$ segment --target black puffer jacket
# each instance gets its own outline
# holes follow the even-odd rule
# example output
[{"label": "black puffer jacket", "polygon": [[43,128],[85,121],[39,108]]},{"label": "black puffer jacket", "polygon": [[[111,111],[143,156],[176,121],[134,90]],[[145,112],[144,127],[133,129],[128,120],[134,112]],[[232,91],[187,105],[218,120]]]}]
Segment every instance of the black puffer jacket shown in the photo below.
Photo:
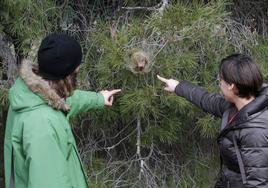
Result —
[{"label": "black puffer jacket", "polygon": [[242,187],[249,188],[268,188],[268,109],[268,85],[263,86],[258,96],[251,102],[242,108],[231,123],[227,125],[228,118],[236,109],[234,105],[226,101],[220,94],[208,92],[202,88],[187,81],[181,81],[175,89],[176,94],[185,98],[193,103],[205,111],[221,118],[221,129],[218,141],[222,163],[221,173],[222,187],[227,188],[238,188]]}]

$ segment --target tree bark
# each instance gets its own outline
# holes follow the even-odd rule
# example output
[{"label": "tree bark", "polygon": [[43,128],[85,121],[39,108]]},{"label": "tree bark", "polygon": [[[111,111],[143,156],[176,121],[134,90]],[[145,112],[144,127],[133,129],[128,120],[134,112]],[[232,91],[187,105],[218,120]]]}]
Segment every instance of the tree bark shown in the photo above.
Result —
[{"label": "tree bark", "polygon": [[12,54],[12,45],[2,36],[0,36],[0,65],[3,70],[3,75],[1,75],[1,82],[4,81],[8,81],[8,84],[11,85],[14,81],[16,77],[17,66],[16,61],[14,54],[13,52]]}]

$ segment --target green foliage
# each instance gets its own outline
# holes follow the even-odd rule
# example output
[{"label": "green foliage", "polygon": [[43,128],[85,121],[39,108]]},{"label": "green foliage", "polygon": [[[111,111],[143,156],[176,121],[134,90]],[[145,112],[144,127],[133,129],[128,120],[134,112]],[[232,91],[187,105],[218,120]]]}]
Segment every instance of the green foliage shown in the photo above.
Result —
[{"label": "green foliage", "polygon": [[214,29],[214,24],[219,24],[224,16],[226,16],[225,5],[224,1],[217,1],[209,6],[201,4],[202,3],[184,4],[179,2],[173,6],[166,9],[161,19],[157,13],[148,20],[148,24],[155,28],[162,33],[166,35],[173,36],[171,35],[177,34],[181,37],[196,40],[200,37],[211,34],[210,30]]},{"label": "green foliage", "polygon": [[[122,125],[129,120],[135,119],[139,116],[142,121],[143,131],[143,143],[149,143],[156,139],[168,144],[176,142],[176,132],[183,124],[181,117],[186,122],[194,117],[198,128],[204,137],[213,137],[216,132],[217,122],[211,116],[198,116],[197,112],[189,112],[193,109],[191,104],[165,92],[158,92],[162,89],[158,80],[156,80],[156,74],[168,77],[193,81],[205,87],[210,91],[217,91],[218,89],[215,81],[220,59],[237,50],[243,51],[244,48],[248,48],[254,45],[254,35],[242,27],[236,31],[231,33],[228,29],[233,28],[235,23],[230,20],[229,15],[225,10],[225,1],[216,1],[207,5],[196,2],[189,4],[178,3],[167,8],[162,15],[155,13],[143,21],[136,19],[131,20],[127,25],[117,26],[115,35],[111,35],[111,26],[101,21],[97,28],[98,32],[92,34],[91,38],[94,48],[87,60],[92,63],[86,65],[85,70],[89,70],[90,82],[98,88],[123,88],[123,93],[117,98],[119,111],[112,116],[118,116],[116,124]],[[128,67],[131,62],[128,57],[136,50],[141,50],[148,53],[152,67],[149,73],[143,73],[137,74],[132,72]],[[236,41],[228,40],[233,37]],[[100,124],[109,124],[109,122],[104,122]],[[242,44],[236,44],[240,40]],[[246,40],[246,35],[250,40]]]},{"label": "green foliage", "polygon": [[263,76],[266,82],[268,81],[268,48],[267,43],[268,45],[268,38],[267,36],[265,37],[260,37],[258,45],[252,46],[251,49],[252,54],[256,61],[258,63],[263,74]]},{"label": "green foliage", "polygon": [[[181,173],[181,178],[176,187],[181,188],[190,188],[188,187],[197,188],[205,188],[212,187],[217,177],[218,172],[218,168],[214,168],[217,166],[218,160],[213,159],[209,158],[199,158],[191,160],[187,165],[186,165],[182,168]],[[174,185],[170,187],[175,187]]]},{"label": "green foliage", "polygon": [[148,143],[148,141],[154,141],[152,142],[161,143],[171,144],[173,143],[179,139],[179,131],[181,131],[181,123],[179,118],[174,118],[174,114],[166,114],[168,115],[163,117],[163,118],[158,124],[154,125],[152,124],[154,123],[153,120],[150,124],[150,126],[147,126],[145,131],[143,132],[142,141],[143,145],[146,146],[150,146],[148,145],[152,143]]},{"label": "green foliage", "polygon": [[8,105],[8,89],[7,89],[3,86],[0,85],[0,113],[2,113],[4,109],[5,110],[6,110]]},{"label": "green foliage", "polygon": [[45,35],[52,30],[54,30],[57,24],[58,10],[55,6],[55,2],[51,0],[47,1],[37,0],[22,0],[18,1],[8,0],[2,0],[0,3],[0,9],[1,15],[0,13],[1,28],[3,28],[4,32],[10,34],[8,35],[14,37],[15,42],[19,45],[20,50],[25,54],[30,51],[30,44],[37,38],[41,37]]},{"label": "green foliage", "polygon": [[213,138],[215,135],[219,130],[219,123],[220,125],[219,119],[214,119],[216,118],[211,117],[211,115],[206,115],[206,116],[199,118],[197,122],[196,123],[197,129],[199,129],[202,136],[206,138]]},{"label": "green foliage", "polygon": [[152,115],[156,118],[157,118],[162,115],[159,111],[159,108],[156,108],[155,100],[156,96],[154,96],[154,92],[153,88],[149,87],[145,87],[141,89],[136,89],[132,91],[126,92],[124,94],[120,99],[120,106],[122,115],[129,114],[131,114],[135,116],[139,116],[143,119],[145,119],[151,115]]},{"label": "green foliage", "polygon": [[[242,52],[256,55],[261,66],[266,66],[262,61],[266,59],[265,46],[257,43],[257,36],[247,28],[231,19],[225,9],[226,1],[217,0],[205,5],[199,1],[188,3],[179,2],[169,7],[161,14],[156,12],[142,20],[138,18],[128,20],[128,24],[119,24],[115,27],[106,22],[99,20],[96,28],[96,32],[92,33],[89,39],[92,43],[92,47],[86,60],[90,62],[83,67],[83,75],[92,86],[99,89],[110,88],[122,88],[122,94],[117,95],[114,107],[99,113],[91,113],[93,124],[103,129],[110,136],[116,135],[121,130],[119,138],[115,139],[113,143],[121,142],[113,149],[121,154],[124,147],[128,147],[126,156],[135,153],[138,141],[136,133],[139,119],[141,124],[141,142],[142,156],[153,146],[167,148],[175,148],[179,159],[187,164],[193,153],[198,153],[195,144],[202,140],[213,140],[219,129],[219,120],[201,111],[184,99],[163,91],[162,85],[156,78],[157,73],[170,79],[189,80],[206,88],[212,92],[217,92],[219,88],[216,84],[216,77],[220,60],[230,54],[236,52]],[[174,176],[169,176],[166,185],[173,187],[210,187],[214,182],[217,169],[210,159],[204,159],[197,157],[184,168],[180,168],[180,179],[174,184]],[[138,73],[130,71],[131,55],[139,50],[148,54],[151,67],[148,73],[142,72]],[[120,177],[129,176],[126,182],[133,182],[133,175],[137,172],[135,167],[127,166],[131,170],[127,171],[120,168],[117,173],[126,173]],[[114,187],[113,183],[108,183],[95,186]],[[161,176],[164,172],[156,170],[154,174]]]}]

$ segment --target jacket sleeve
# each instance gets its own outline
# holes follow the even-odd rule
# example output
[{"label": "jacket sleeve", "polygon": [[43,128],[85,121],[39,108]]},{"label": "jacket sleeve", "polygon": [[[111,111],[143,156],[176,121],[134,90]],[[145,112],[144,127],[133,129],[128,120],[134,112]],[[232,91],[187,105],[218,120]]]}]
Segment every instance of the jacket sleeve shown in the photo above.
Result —
[{"label": "jacket sleeve", "polygon": [[94,109],[99,109],[104,107],[104,98],[102,94],[94,92],[87,91],[75,90],[72,96],[68,97],[66,101],[68,105],[69,104],[71,108],[71,109],[68,114],[68,118],[72,117],[79,113],[89,111],[87,110]]},{"label": "jacket sleeve", "polygon": [[25,164],[28,170],[28,188],[58,188],[62,187],[67,188],[72,188],[70,180],[68,176],[68,167],[66,159],[63,154],[60,148],[56,133],[50,125],[50,123],[47,119],[43,118],[38,118],[38,121],[33,118],[30,120],[24,121],[25,126],[23,132],[23,149],[26,159]]},{"label": "jacket sleeve", "polygon": [[218,117],[222,117],[223,114],[225,110],[229,106],[230,102],[229,104],[220,94],[216,93],[210,93],[205,90],[201,87],[194,84],[188,81],[182,81],[176,86],[175,91],[175,93],[179,96],[186,98],[186,99],[194,104],[203,110]]}]

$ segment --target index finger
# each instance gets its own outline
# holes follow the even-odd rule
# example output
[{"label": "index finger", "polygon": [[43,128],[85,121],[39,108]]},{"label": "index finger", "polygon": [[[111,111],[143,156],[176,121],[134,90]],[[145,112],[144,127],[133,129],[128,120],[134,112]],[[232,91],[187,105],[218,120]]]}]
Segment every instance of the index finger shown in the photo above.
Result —
[{"label": "index finger", "polygon": [[166,83],[166,82],[169,80],[165,78],[158,75],[157,74],[157,78],[161,81]]},{"label": "index finger", "polygon": [[111,95],[121,92],[121,89],[113,89],[115,90],[111,90],[109,91]]}]

